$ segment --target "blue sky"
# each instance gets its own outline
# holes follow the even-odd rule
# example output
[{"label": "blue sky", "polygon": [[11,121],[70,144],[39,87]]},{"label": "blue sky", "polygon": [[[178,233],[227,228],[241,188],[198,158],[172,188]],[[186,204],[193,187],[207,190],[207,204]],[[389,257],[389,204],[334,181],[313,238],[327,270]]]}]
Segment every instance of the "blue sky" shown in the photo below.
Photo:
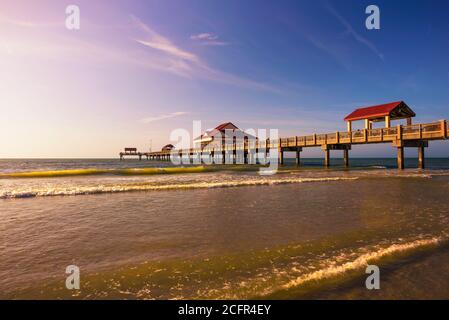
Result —
[{"label": "blue sky", "polygon": [[[423,122],[449,118],[449,41],[449,3],[445,1],[365,1],[361,0],[295,1],[230,0],[222,1],[191,0],[185,1],[62,1],[40,0],[36,1],[1,1],[0,8],[0,65],[4,71],[0,76],[2,91],[0,106],[3,116],[0,120],[0,134],[9,138],[0,141],[0,157],[114,157],[124,146],[134,146],[146,151],[151,140],[154,149],[168,142],[170,132],[177,128],[191,129],[193,120],[202,120],[205,129],[230,120],[242,128],[278,128],[281,136],[331,132],[346,129],[342,118],[356,107],[403,100],[418,113],[415,121]],[[81,30],[69,31],[64,27],[65,5],[76,3],[81,9]],[[380,7],[381,14],[381,30],[365,29],[365,8],[372,3]],[[355,147],[354,156],[389,156],[395,153],[390,145]],[[433,156],[449,156],[447,143],[432,143],[429,154]],[[321,155],[319,150],[310,150],[305,156]]]}]

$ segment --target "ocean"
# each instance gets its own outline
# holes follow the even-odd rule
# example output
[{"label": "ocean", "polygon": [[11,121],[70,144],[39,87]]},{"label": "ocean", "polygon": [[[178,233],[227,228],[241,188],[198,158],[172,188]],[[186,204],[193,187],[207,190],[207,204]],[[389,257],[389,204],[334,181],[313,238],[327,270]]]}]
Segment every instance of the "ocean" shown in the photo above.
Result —
[{"label": "ocean", "polygon": [[[406,159],[407,168],[402,171],[396,170],[396,159],[351,159],[350,169],[343,168],[341,159],[333,159],[328,169],[322,167],[322,159],[302,159],[302,166],[296,169],[291,158],[275,175],[260,175],[257,167],[244,165],[174,167],[167,162],[103,159],[34,159],[0,160],[0,230],[3,242],[0,264],[0,298],[7,299],[347,299],[449,299],[449,265],[449,158],[428,158],[426,170],[417,170],[417,159]],[[365,269],[369,263],[380,267],[380,290],[367,290]],[[68,265],[76,265],[80,268],[81,290],[68,290],[65,285]]]}]

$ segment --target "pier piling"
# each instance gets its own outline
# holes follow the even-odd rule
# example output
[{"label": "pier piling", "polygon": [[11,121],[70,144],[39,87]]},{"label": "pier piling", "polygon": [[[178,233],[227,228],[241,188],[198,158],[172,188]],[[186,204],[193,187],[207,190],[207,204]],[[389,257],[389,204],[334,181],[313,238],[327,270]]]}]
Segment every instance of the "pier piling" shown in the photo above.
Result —
[{"label": "pier piling", "polygon": [[420,146],[419,148],[418,146],[418,168],[420,169],[424,169],[425,167],[425,151],[424,146]]},{"label": "pier piling", "polygon": [[324,151],[324,165],[325,167],[329,167],[330,165],[330,150],[327,148],[326,148],[322,151]]},{"label": "pier piling", "polygon": [[345,167],[349,167],[349,151],[347,148],[343,150],[344,165]]},{"label": "pier piling", "polygon": [[296,166],[298,166],[299,168],[300,164],[300,153],[302,150],[302,148],[298,148],[300,147],[296,148]]},{"label": "pier piling", "polygon": [[405,166],[404,161],[404,148],[403,146],[399,146],[398,148],[397,146],[397,163],[398,169],[403,170]]}]

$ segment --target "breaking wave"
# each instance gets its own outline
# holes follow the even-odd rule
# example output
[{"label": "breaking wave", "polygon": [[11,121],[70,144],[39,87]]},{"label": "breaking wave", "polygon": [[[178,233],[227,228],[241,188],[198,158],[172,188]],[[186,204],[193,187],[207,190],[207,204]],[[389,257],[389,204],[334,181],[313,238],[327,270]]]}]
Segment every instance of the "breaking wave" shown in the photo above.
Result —
[{"label": "breaking wave", "polygon": [[217,171],[218,169],[214,167],[200,166],[194,166],[190,167],[172,167],[158,168],[154,167],[150,168],[135,168],[113,169],[103,169],[91,168],[77,169],[59,170],[37,171],[22,172],[4,173],[0,173],[0,178],[48,178],[80,176],[101,175],[118,175],[122,176],[143,175],[173,174],[188,173],[199,173],[213,171]]},{"label": "breaking wave", "polygon": [[354,260],[337,266],[333,266],[309,273],[290,281],[282,286],[283,289],[287,289],[305,284],[312,281],[318,281],[327,279],[338,276],[347,272],[365,267],[370,263],[374,262],[395,254],[406,252],[425,247],[434,246],[438,245],[443,240],[442,236],[429,239],[420,239],[408,243],[398,244],[394,244],[380,250],[363,254],[358,257]]},{"label": "breaking wave", "polygon": [[157,185],[149,183],[145,184],[127,184],[105,185],[86,186],[66,187],[57,187],[45,189],[21,190],[3,191],[0,195],[0,199],[15,198],[25,198],[51,196],[70,196],[109,193],[113,193],[139,191],[152,191],[171,190],[194,189],[237,187],[250,186],[273,185],[301,183],[322,182],[348,180],[354,180],[359,179],[356,177],[326,177],[322,178],[293,178],[271,179],[256,179],[231,181],[211,182],[200,182],[173,184]]}]

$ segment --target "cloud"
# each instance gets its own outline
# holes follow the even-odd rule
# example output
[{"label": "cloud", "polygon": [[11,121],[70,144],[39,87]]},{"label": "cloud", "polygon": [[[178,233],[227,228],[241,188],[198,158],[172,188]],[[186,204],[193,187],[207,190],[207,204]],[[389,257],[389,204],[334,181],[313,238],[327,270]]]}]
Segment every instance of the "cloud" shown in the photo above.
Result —
[{"label": "cloud", "polygon": [[225,46],[230,44],[228,42],[220,41],[218,36],[212,33],[199,33],[201,34],[192,35],[191,34],[190,39],[195,41],[201,44],[201,45],[218,46]]},{"label": "cloud", "polygon": [[218,36],[210,33],[199,33],[201,34],[193,35],[190,38],[193,40],[211,40],[209,41],[217,40],[218,38]]},{"label": "cloud", "polygon": [[325,7],[332,15],[338,19],[341,24],[345,27],[346,31],[346,33],[350,35],[358,42],[364,45],[375,54],[382,60],[384,60],[384,56],[377,48],[374,44],[367,39],[356,32],[349,22],[340,15],[338,11],[329,4]]},{"label": "cloud", "polygon": [[187,114],[187,112],[172,112],[174,113],[164,114],[152,117],[147,117],[140,120],[140,122],[145,123],[149,123],[162,120],[180,116]]},{"label": "cloud", "polygon": [[[167,38],[159,34],[150,27],[135,16],[131,16],[132,23],[143,33],[142,38],[134,40],[138,43],[149,48],[153,49],[153,53],[160,53],[156,56],[151,57],[158,60],[158,68],[188,78],[198,78],[207,79],[231,85],[279,93],[279,89],[273,87],[269,85],[218,70],[211,67],[206,63],[197,55],[191,52],[185,50],[176,45]],[[199,37],[205,39],[215,37],[210,34],[200,34]]]},{"label": "cloud", "polygon": [[194,62],[198,62],[198,57],[194,54],[186,51],[180,48],[175,45],[167,38],[162,36],[141,21],[135,16],[131,15],[131,19],[134,25],[144,31],[146,36],[147,40],[135,40],[139,43],[154,49],[161,51],[179,59],[186,60]]},{"label": "cloud", "polygon": [[[110,42],[105,41],[101,42],[97,41],[83,40],[78,37],[74,37],[67,33],[62,33],[56,41],[43,33],[24,32],[30,28],[39,28],[40,24],[28,22],[18,22],[4,21],[0,15],[0,23],[12,23],[23,28],[23,37],[6,37],[0,45],[0,54],[23,56],[30,56],[34,58],[42,57],[46,59],[50,58],[64,61],[73,61],[84,64],[93,63],[97,64],[118,63],[137,66],[146,69],[156,70],[160,72],[166,72],[189,79],[204,79],[239,87],[248,88],[254,90],[267,91],[279,93],[279,89],[270,85],[219,70],[210,66],[195,53],[184,49],[176,44],[168,38],[163,36],[135,16],[129,15],[126,24],[120,26],[122,32],[126,32],[125,36],[115,38]],[[213,34],[199,36],[204,39],[215,39]],[[140,46],[129,46],[129,40]],[[96,29],[92,34],[102,33],[102,27],[100,31]],[[131,17],[131,25],[128,21]],[[150,50],[142,50],[143,47]]]},{"label": "cloud", "polygon": [[47,28],[60,27],[64,26],[64,21],[60,22],[53,21],[47,22],[34,22],[25,20],[11,19],[7,18],[3,16],[0,16],[0,24],[7,24],[12,25],[17,27],[30,28]]},{"label": "cloud", "polygon": [[335,61],[343,67],[348,70],[352,69],[351,68],[350,64],[343,59],[341,55],[338,51],[327,44],[326,44],[322,42],[316,37],[310,34],[306,34],[308,35],[304,35],[304,36],[313,46],[329,55],[334,58]]}]

